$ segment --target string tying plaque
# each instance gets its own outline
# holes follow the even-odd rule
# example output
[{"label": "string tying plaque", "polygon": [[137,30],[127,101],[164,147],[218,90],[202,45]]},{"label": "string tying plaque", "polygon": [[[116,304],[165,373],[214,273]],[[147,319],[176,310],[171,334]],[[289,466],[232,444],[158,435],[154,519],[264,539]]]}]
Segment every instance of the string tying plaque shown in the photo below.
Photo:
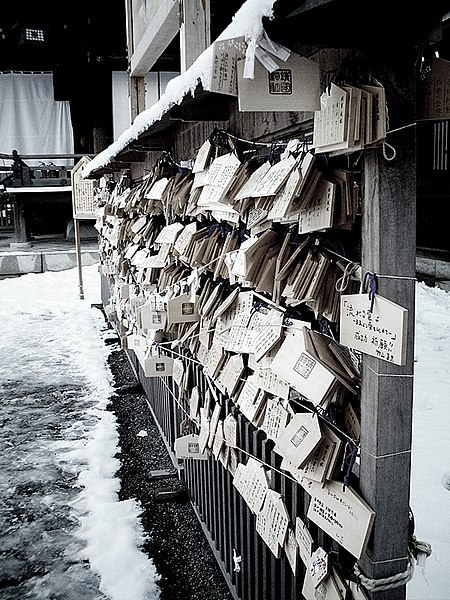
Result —
[{"label": "string tying plaque", "polygon": [[356,263],[349,261],[345,266],[343,275],[336,281],[335,287],[338,292],[344,292],[347,288],[352,277],[352,276],[356,276],[360,274],[361,267]]},{"label": "string tying plaque", "polygon": [[241,568],[240,565],[242,558],[242,557],[237,555],[236,551],[233,547],[233,552],[234,572],[240,572]]},{"label": "string tying plaque", "polygon": [[330,323],[329,322],[326,318],[322,318],[319,323],[320,333],[327,336],[333,338],[331,339],[335,339],[335,337],[330,327]]},{"label": "string tying plaque", "polygon": [[366,272],[362,281],[361,286],[361,293],[365,293],[368,292],[370,302],[370,306],[369,310],[372,314],[373,310],[374,302],[378,286],[378,280],[376,274],[370,272]]},{"label": "string tying plaque", "polygon": [[344,453],[344,464],[343,487],[344,491],[347,486],[348,486],[353,467],[357,458],[358,454],[358,448],[351,440],[347,440]]}]

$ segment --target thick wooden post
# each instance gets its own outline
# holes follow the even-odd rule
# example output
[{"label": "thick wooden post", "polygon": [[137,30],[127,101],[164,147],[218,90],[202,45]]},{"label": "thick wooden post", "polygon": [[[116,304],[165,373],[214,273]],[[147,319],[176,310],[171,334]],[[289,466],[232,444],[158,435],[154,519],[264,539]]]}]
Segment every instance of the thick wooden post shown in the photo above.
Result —
[{"label": "thick wooden post", "polygon": [[[410,110],[415,104],[413,63],[396,67],[391,80],[400,82],[395,94],[390,96],[392,112],[398,111],[394,129],[399,131],[388,135],[387,141],[395,149],[396,155],[393,160],[386,160],[381,148],[365,151],[363,181],[362,265],[378,275],[378,294],[408,309],[407,358],[404,367],[364,355],[362,369],[361,416],[362,431],[361,438],[360,481],[362,495],[377,514],[366,555],[359,562],[363,575],[373,579],[385,578],[404,572],[408,565],[409,509],[412,420],[415,300],[416,211],[415,158],[415,125],[409,121],[410,111],[395,105],[397,97],[407,102]],[[406,596],[406,585],[372,593],[370,597],[379,600],[403,600]]]},{"label": "thick wooden post", "polygon": [[131,76],[129,79],[129,88],[130,106],[130,110],[131,122],[133,122],[137,115],[145,109],[145,81],[144,77],[140,76]]},{"label": "thick wooden post", "polygon": [[210,4],[209,0],[184,0],[182,4],[182,24],[180,30],[180,51],[181,73],[185,72],[211,43],[210,30]]}]

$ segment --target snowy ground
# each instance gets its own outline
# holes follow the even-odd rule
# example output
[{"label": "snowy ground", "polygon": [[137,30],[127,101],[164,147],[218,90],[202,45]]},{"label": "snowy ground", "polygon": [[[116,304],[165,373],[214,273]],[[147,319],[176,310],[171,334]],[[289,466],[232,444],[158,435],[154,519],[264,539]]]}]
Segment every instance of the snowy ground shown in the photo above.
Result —
[{"label": "snowy ground", "polygon": [[[83,268],[85,299],[79,300],[76,269],[54,273],[34,274],[0,281],[0,316],[2,323],[0,377],[1,410],[0,451],[0,531],[2,600],[26,598],[30,600],[152,600],[159,597],[158,576],[152,561],[142,552],[145,536],[140,523],[141,508],[135,500],[118,501],[117,429],[114,414],[105,409],[111,393],[111,375],[107,365],[108,347],[104,342],[105,332],[102,313],[90,305],[101,302],[97,266]],[[408,585],[408,600],[450,600],[448,574],[450,570],[450,415],[448,408],[450,385],[450,293],[418,283],[417,290],[415,388],[411,503],[416,525],[416,538],[430,543],[433,551],[424,568],[417,565],[413,579]]]},{"label": "snowy ground", "polygon": [[0,317],[2,324],[0,343],[1,448],[0,453],[0,528],[2,599],[59,600],[152,600],[160,597],[154,565],[141,550],[144,538],[139,519],[140,508],[134,500],[118,501],[119,480],[115,476],[118,467],[116,422],[113,414],[105,409],[111,390],[111,378],[107,365],[108,348],[104,342],[104,319],[102,313],[90,305],[100,301],[98,269],[96,265],[83,269],[85,300],[79,300],[77,270],[34,274],[0,281]]},{"label": "snowy ground", "polygon": [[417,283],[416,318],[415,387],[413,421],[412,474],[411,481],[411,505],[415,518],[417,539],[431,543],[432,553],[427,560],[424,568],[417,566],[412,580],[408,585],[408,600],[450,600],[450,571],[450,418],[450,294],[438,288],[431,288],[422,283]]}]

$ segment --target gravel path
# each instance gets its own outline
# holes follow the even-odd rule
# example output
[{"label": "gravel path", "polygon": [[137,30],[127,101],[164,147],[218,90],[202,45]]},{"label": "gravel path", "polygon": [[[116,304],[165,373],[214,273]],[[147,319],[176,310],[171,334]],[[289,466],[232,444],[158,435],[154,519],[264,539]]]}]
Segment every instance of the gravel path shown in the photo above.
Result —
[{"label": "gravel path", "polygon": [[[147,476],[151,470],[169,469],[173,472],[173,465],[146,401],[143,388],[137,380],[124,351],[119,349],[111,352],[109,362],[116,389],[109,408],[117,418],[118,426],[121,467],[117,475],[121,481],[120,500],[135,498],[143,508],[141,520],[148,537],[144,550],[151,557],[160,576],[161,600],[232,600],[231,594],[191,505],[183,482],[176,477],[151,482]],[[177,499],[158,501],[156,494],[161,490],[180,492]],[[136,436],[141,430],[147,432],[147,436]]]}]

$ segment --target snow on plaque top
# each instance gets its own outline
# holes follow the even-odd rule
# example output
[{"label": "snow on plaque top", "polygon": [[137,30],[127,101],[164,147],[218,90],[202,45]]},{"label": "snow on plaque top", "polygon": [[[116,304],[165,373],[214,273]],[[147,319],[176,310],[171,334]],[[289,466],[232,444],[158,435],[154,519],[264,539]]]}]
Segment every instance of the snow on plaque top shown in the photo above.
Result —
[{"label": "snow on plaque top", "polygon": [[238,58],[245,56],[247,45],[243,36],[241,37],[219,40],[213,43],[213,51],[212,65],[209,84],[208,88],[210,91],[234,96],[238,96],[237,79],[237,67],[236,63]]}]

